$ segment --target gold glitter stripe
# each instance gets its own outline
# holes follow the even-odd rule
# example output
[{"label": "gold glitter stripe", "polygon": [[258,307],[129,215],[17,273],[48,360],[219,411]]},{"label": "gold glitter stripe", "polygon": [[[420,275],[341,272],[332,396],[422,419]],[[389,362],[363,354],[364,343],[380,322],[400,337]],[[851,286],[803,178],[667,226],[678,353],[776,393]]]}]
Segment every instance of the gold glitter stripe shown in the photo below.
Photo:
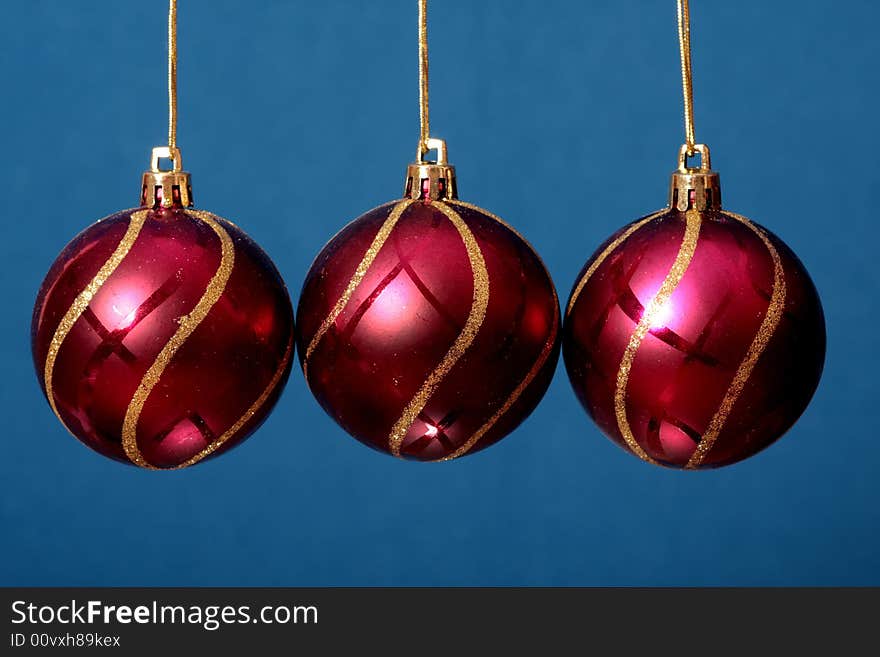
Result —
[{"label": "gold glitter stripe", "polygon": [[465,245],[474,277],[472,306],[464,327],[435,370],[431,372],[415,396],[405,408],[402,415],[393,427],[389,436],[389,446],[393,455],[399,457],[401,446],[407,432],[443,379],[473,342],[483,323],[489,300],[489,278],[484,258],[475,237],[458,213],[449,206],[439,201],[433,204],[449,219],[459,233]]},{"label": "gold glitter stripe", "polygon": [[204,222],[216,233],[221,243],[221,257],[219,267],[208,284],[204,294],[190,313],[178,319],[179,327],[162,349],[144,376],[127,409],[123,424],[122,441],[126,454],[132,462],[144,468],[157,469],[145,460],[138,447],[136,434],[139,417],[150,394],[176,353],[207,315],[223,293],[234,267],[235,251],[233,242],[226,230],[208,213],[191,210],[187,212]]},{"label": "gold glitter stripe", "polygon": [[304,376],[308,383],[308,361],[323,337],[339,316],[364,278],[385,242],[405,210],[414,202],[410,199],[406,199],[397,204],[393,209],[380,228],[355,271],[345,290],[319,328],[309,343],[303,358],[303,368]]},{"label": "gold glitter stripe", "polygon": [[126,231],[110,258],[104,263],[91,281],[79,294],[58,325],[50,343],[44,367],[44,383],[47,397],[52,410],[65,427],[67,427],[59,412],[55,401],[53,387],[53,376],[54,366],[61,346],[74,325],[88,306],[95,295],[127,255],[138,236],[150,211],[140,210],[132,214]]},{"label": "gold glitter stripe", "polygon": [[550,282],[552,291],[558,306],[558,298],[556,295],[556,289],[551,275],[543,260],[531,243],[515,228],[500,217],[488,211],[470,203],[455,199],[445,199],[444,203],[461,206],[489,217],[496,221],[512,232],[518,237],[527,245],[542,267]]},{"label": "gold glitter stripe", "polygon": [[525,237],[515,228],[500,217],[476,205],[457,199],[446,199],[442,202],[452,205],[455,205],[463,207],[489,217],[501,224],[512,232],[524,242],[531,247],[531,245]]},{"label": "gold glitter stripe", "polygon": [[244,426],[263,405],[273,392],[280,381],[290,360],[292,352],[293,335],[292,332],[285,353],[277,370],[262,393],[248,409],[228,430],[197,454],[173,469],[181,469],[193,465],[210,455],[226,442]]},{"label": "gold glitter stripe", "polygon": [[783,314],[786,295],[786,284],[782,262],[776,249],[764,232],[745,217],[727,212],[733,217],[748,227],[762,240],[770,255],[774,268],[774,279],[771,297],[766,313],[758,330],[735,374],[732,381],[700,442],[685,467],[691,469],[698,467],[703,461],[715,443],[746,384],[757,362],[775,333]]},{"label": "gold glitter stripe", "polygon": [[[536,361],[528,373],[503,404],[489,420],[483,425],[464,443],[451,453],[438,461],[447,461],[457,458],[470,451],[479,440],[483,437],[516,402],[540,371],[552,351],[557,336],[559,319],[555,311],[550,336],[545,344]],[[464,207],[488,216],[507,228],[516,235],[531,248],[547,275],[556,309],[559,303],[556,291],[549,273],[543,261],[528,241],[515,228],[499,217],[475,205],[455,199],[451,199],[444,202]]]},{"label": "gold glitter stripe", "polygon": [[678,253],[672,266],[655,297],[648,303],[638,324],[627,345],[618,373],[614,401],[618,427],[626,443],[632,452],[649,463],[658,464],[655,460],[648,455],[635,439],[628,421],[626,409],[626,389],[630,372],[637,350],[650,329],[652,323],[669,299],[682,279],[695,253],[701,225],[701,217],[699,211],[689,209],[686,213],[686,224],[685,233]]},{"label": "gold glitter stripe", "polygon": [[578,283],[571,295],[566,311],[566,317],[570,314],[573,307],[587,282],[606,258],[635,232],[647,223],[666,213],[670,210],[667,207],[646,217],[636,222],[630,226],[617,238],[608,245],[595,259]]},{"label": "gold glitter stripe", "polygon": [[488,211],[470,203],[455,199],[446,199],[443,203],[464,207],[491,218],[499,223],[509,230],[522,240],[530,249],[543,269],[551,286],[552,292],[558,306],[558,299],[556,289],[551,275],[543,260],[531,243],[515,228],[500,217]]},{"label": "gold glitter stripe", "polygon": [[[532,382],[542,368],[550,354],[556,341],[558,326],[558,319],[557,312],[554,312],[551,336],[546,342],[536,361],[526,376],[515,389],[504,403],[489,420],[476,431],[469,439],[453,452],[438,461],[447,461],[460,457],[472,449],[477,442],[481,439],[516,402],[524,391]],[[558,308],[558,300],[554,288],[553,293],[554,303]]]}]

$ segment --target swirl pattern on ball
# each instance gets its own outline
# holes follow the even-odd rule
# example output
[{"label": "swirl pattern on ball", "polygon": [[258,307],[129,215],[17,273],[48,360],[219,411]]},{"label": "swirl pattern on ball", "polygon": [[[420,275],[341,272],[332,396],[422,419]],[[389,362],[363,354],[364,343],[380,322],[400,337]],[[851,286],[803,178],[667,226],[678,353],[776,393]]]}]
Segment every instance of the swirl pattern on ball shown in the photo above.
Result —
[{"label": "swirl pattern on ball", "polygon": [[315,260],[304,283],[297,315],[300,362],[311,390],[327,413],[358,440],[381,451],[412,460],[447,460],[485,448],[514,430],[533,410],[548,387],[558,358],[559,308],[554,286],[540,259],[526,241],[501,220],[472,205],[456,200],[406,200],[385,204],[354,221],[333,238]]},{"label": "swirl pattern on ball", "polygon": [[292,309],[284,283],[268,256],[240,228],[209,213],[176,207],[127,210],[107,217],[82,232],[65,248],[48,273],[37,298],[32,323],[32,347],[36,370],[51,408],[75,437],[108,457],[150,469],[181,468],[223,452],[240,443],[260,425],[275,404],[289,374],[293,347]]},{"label": "swirl pattern on ball", "polygon": [[563,351],[570,380],[584,408],[611,439],[649,463],[692,469],[718,467],[746,459],[781,437],[804,411],[817,386],[824,364],[825,332],[821,304],[809,275],[792,251],[769,231],[738,215],[715,209],[682,211],[668,209],[631,223],[602,245],[581,272],[567,307]]}]

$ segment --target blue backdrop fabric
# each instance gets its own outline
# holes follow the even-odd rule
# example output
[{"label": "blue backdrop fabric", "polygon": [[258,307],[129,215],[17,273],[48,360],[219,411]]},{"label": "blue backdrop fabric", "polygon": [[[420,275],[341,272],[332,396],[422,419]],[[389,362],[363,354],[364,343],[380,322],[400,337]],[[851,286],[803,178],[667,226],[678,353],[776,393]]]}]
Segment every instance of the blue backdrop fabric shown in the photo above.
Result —
[{"label": "blue backdrop fabric", "polygon": [[[692,3],[697,139],[710,145],[728,208],[766,225],[792,246],[811,272],[825,304],[829,342],[825,376],[810,408],[786,438],[750,461],[715,472],[684,473],[647,466],[607,441],[582,413],[561,366],[543,404],[517,432],[488,451],[448,464],[408,464],[374,453],[345,435],[315,403],[296,368],[275,412],[256,436],[238,450],[186,471],[160,474],[124,466],[95,455],[64,432],[41,395],[30,358],[29,327],[33,298],[52,260],[68,240],[93,221],[136,202],[151,148],[166,142],[165,2],[36,0],[4,3],[2,23],[4,238],[0,243],[3,457],[0,461],[0,585],[880,585],[877,368],[878,275],[876,245],[878,59],[877,2],[753,1]],[[501,215],[529,238],[547,263],[564,301],[585,258],[619,226],[662,206],[683,133],[674,1],[434,0],[430,12],[432,133],[447,140],[463,198]],[[312,258],[342,224],[398,195],[418,138],[416,2],[181,0],[179,12],[180,143],[199,206],[237,222],[267,249],[286,278],[294,301]]]}]

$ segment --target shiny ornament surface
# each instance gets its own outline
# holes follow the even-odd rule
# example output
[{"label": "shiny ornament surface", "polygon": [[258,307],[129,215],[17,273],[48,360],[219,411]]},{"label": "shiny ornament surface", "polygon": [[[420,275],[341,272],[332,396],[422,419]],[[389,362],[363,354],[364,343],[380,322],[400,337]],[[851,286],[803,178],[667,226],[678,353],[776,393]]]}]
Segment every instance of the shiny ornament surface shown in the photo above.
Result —
[{"label": "shiny ornament surface", "polygon": [[82,232],[63,250],[47,274],[35,304],[32,326],[32,349],[37,373],[50,404],[65,426],[85,444],[107,457],[149,468],[173,468],[187,466],[230,449],[251,434],[271,411],[289,375],[293,343],[292,309],[284,283],[268,256],[242,230],[217,216],[176,206],[126,210],[105,218]]},{"label": "shiny ornament surface", "polygon": [[406,200],[386,204],[356,219],[332,239],[315,260],[304,283],[297,314],[299,354],[309,386],[324,409],[348,432],[372,448],[408,459],[436,460],[453,458],[488,447],[515,429],[537,405],[551,380],[558,358],[559,306],[551,278],[534,250],[506,224],[476,207],[456,200]]},{"label": "shiny ornament surface", "polygon": [[824,363],[825,331],[821,304],[809,275],[794,253],[771,232],[740,216],[715,209],[700,211],[666,210],[631,223],[602,245],[580,273],[567,308],[563,349],[568,374],[579,400],[604,433],[624,448],[649,462],[678,468],[712,468],[740,461],[763,449],[783,435],[804,411],[818,384]]}]

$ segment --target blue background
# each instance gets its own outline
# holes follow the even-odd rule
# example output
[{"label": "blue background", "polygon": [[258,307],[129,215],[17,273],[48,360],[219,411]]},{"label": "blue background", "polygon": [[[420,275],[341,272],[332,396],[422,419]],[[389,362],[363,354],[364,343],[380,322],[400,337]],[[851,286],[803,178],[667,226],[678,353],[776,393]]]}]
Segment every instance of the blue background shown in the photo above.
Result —
[{"label": "blue background", "polygon": [[[1,41],[4,237],[0,242],[3,447],[0,462],[0,583],[30,585],[569,585],[880,584],[880,451],[876,386],[878,146],[878,6],[874,2],[696,1],[692,7],[697,137],[712,147],[713,163],[722,174],[726,206],[767,226],[792,245],[812,274],[826,306],[829,346],[825,375],[811,407],[787,437],[752,460],[718,472],[683,473],[646,466],[605,440],[582,413],[561,367],[543,403],[521,429],[494,448],[451,464],[426,465],[401,462],[372,452],[344,435],[314,402],[296,368],[280,404],[259,433],[234,453],[183,472],[151,473],[108,461],[78,444],[59,426],[40,393],[27,346],[31,307],[43,275],[62,246],[87,224],[135,203],[152,146],[165,144],[165,1],[5,2]],[[576,273],[597,245],[619,226],[664,204],[668,181],[683,135],[674,1],[434,1],[431,13],[432,133],[447,139],[463,197],[505,217],[532,240],[566,298]],[[239,222],[274,258],[295,297],[316,251],[348,220],[398,195],[418,139],[416,1],[268,2],[182,0],[180,8],[180,142],[200,206]]]}]

